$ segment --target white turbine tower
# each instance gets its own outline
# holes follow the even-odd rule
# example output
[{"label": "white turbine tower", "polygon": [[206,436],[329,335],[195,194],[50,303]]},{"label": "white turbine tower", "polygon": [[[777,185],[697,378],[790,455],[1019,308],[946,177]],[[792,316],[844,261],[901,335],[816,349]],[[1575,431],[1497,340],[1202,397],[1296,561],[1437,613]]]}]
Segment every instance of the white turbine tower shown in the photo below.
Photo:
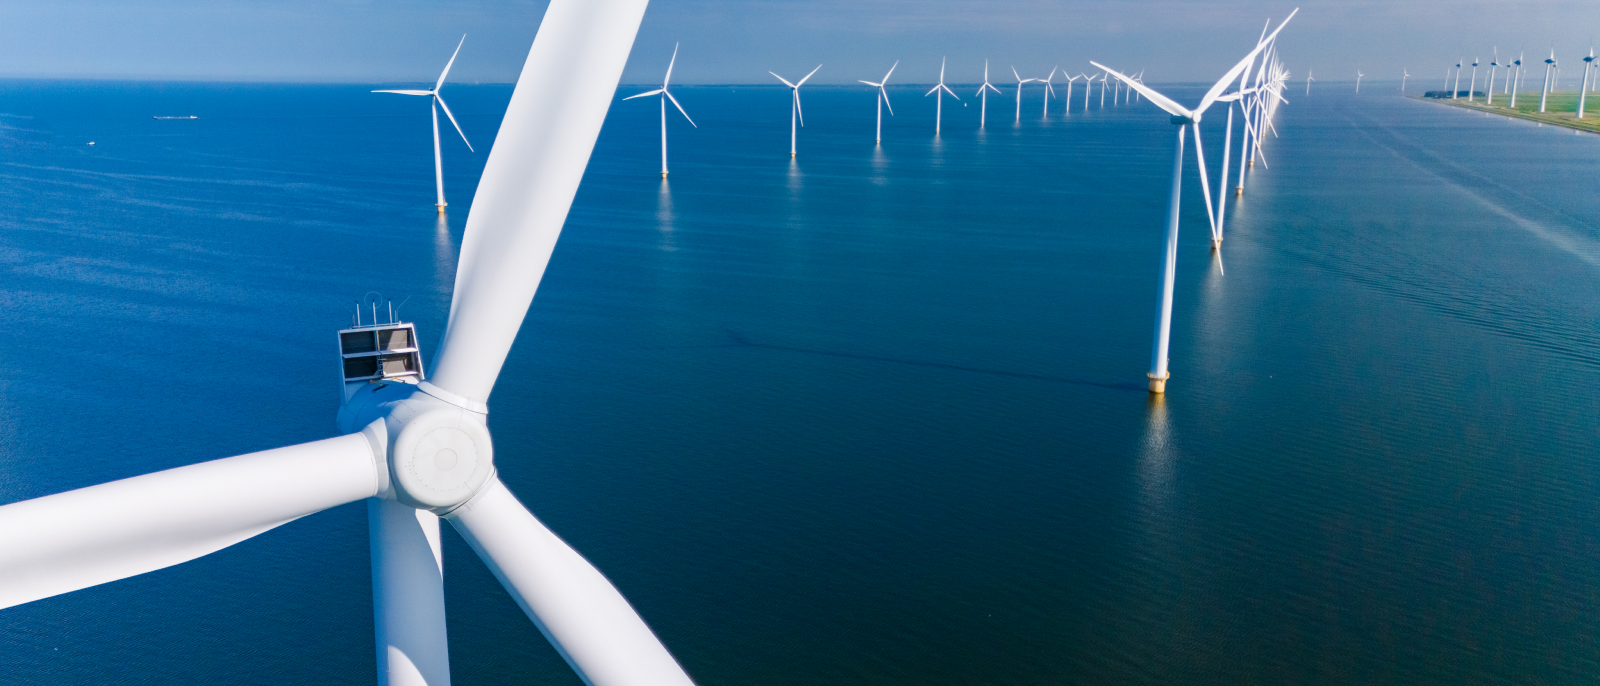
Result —
[{"label": "white turbine tower", "polygon": [[1037,79],[1022,79],[1013,66],[1014,77],[1017,79],[1016,110],[1015,121],[1020,123],[1020,111],[1021,89],[1023,84],[1030,82],[1037,81]]},{"label": "white turbine tower", "polygon": [[1516,106],[1516,97],[1521,85],[1521,78],[1523,70],[1523,54],[1519,54],[1519,58],[1512,63],[1516,68],[1515,76],[1510,91],[1510,107],[1514,109]]},{"label": "white turbine tower", "polygon": [[980,129],[984,128],[986,124],[986,113],[987,91],[994,91],[998,96],[1001,92],[989,82],[988,73],[988,65],[986,59],[984,73],[984,81],[977,94],[981,97],[982,103],[980,117]]},{"label": "white turbine tower", "polygon": [[1053,78],[1055,73],[1060,70],[1058,66],[1053,68],[1047,79],[1043,80],[1046,89],[1045,94],[1042,118],[1048,118],[1048,100],[1053,94]]},{"label": "white turbine tower", "polygon": [[942,58],[939,83],[924,96],[938,94],[936,99],[938,103],[936,111],[936,137],[940,132],[942,120],[942,96],[947,93],[951,95],[959,101],[959,97],[954,94],[944,83],[945,66],[945,62]]},{"label": "white turbine tower", "polygon": [[638,94],[624,99],[625,100],[654,95],[660,95],[661,149],[662,168],[661,175],[664,180],[668,177],[667,152],[667,118],[665,112],[665,102],[670,99],[692,126],[697,127],[678,101],[668,92],[668,84],[679,46],[675,43],[675,48],[663,81],[663,86],[659,89]]},{"label": "white turbine tower", "polygon": [[1090,98],[1092,94],[1094,77],[1086,74],[1080,74],[1080,76],[1086,80],[1085,103],[1084,107],[1086,112],[1088,111]]},{"label": "white turbine tower", "polygon": [[1451,92],[1451,99],[1458,99],[1459,85],[1459,77],[1462,66],[1462,60],[1454,65],[1456,71],[1455,72],[1454,86]]},{"label": "white turbine tower", "polygon": [[1497,46],[1495,47],[1493,56],[1490,65],[1490,80],[1486,92],[1486,104],[1492,106],[1493,102],[1493,91],[1497,74],[1497,70],[1501,65],[1498,64]]},{"label": "white turbine tower", "polygon": [[[379,683],[440,686],[450,682],[438,529],[440,517],[452,524],[584,684],[596,686],[691,685],[690,679],[632,607],[602,573],[531,514],[498,477],[487,419],[488,401],[545,271],[609,108],[646,7],[646,0],[552,0],[544,15],[490,153],[465,228],[448,322],[428,380],[418,383],[420,366],[407,382],[350,384],[338,417],[337,437],[181,467],[0,506],[0,607],[8,607],[173,566],[225,548],[302,517],[354,501],[368,502]],[[378,336],[379,326],[356,327],[340,334],[341,350],[356,337],[390,351],[416,339]],[[408,324],[385,333],[412,333]]]},{"label": "white turbine tower", "polygon": [[[1312,76],[1312,69],[1308,68],[1308,73],[1306,81],[1306,95],[1309,96],[1310,84],[1314,79]],[[1231,115],[1231,105],[1230,107],[1230,117]]]},{"label": "white turbine tower", "polygon": [[1081,76],[1071,76],[1063,72],[1063,75],[1068,77],[1068,92],[1063,99],[1065,104],[1063,115],[1070,115],[1071,103],[1072,98],[1073,84]]},{"label": "white turbine tower", "polygon": [[876,83],[859,79],[860,82],[878,88],[877,109],[877,143],[881,145],[881,129],[883,109],[885,105],[889,105],[890,113],[893,117],[892,105],[890,105],[886,90],[887,81],[898,64],[897,60],[880,82]]},{"label": "white turbine tower", "polygon": [[1471,79],[1469,83],[1469,102],[1473,102],[1475,98],[1475,89],[1476,71],[1479,65],[1479,59],[1476,55],[1472,64],[1473,70]]},{"label": "white turbine tower", "polygon": [[464,35],[438,79],[433,90],[374,90],[375,93],[389,93],[418,96],[431,96],[431,104],[433,139],[436,179],[436,206],[438,213],[443,214],[447,205],[444,194],[442,178],[442,159],[437,115],[439,109],[443,108],[447,116],[471,151],[475,152],[440,95],[439,91],[464,41]]},{"label": "white turbine tower", "polygon": [[1584,117],[1586,94],[1591,87],[1590,80],[1590,71],[1594,64],[1596,58],[1592,46],[1589,56],[1583,58],[1584,65],[1583,70],[1583,77],[1580,89],[1580,96],[1576,112],[1576,118],[1581,119]]},{"label": "white turbine tower", "polygon": [[1402,89],[1401,87],[1402,95],[1405,91],[1406,83],[1409,77],[1408,69],[1403,69]]},{"label": "white turbine tower", "polygon": [[807,80],[819,70],[822,65],[820,64],[814,70],[796,83],[791,83],[782,77],[770,71],[768,72],[792,89],[791,128],[791,158],[796,157],[797,126],[803,126],[803,116],[798,90]]},{"label": "white turbine tower", "polygon": [[1360,81],[1364,75],[1358,68],[1358,78],[1356,83],[1356,87],[1355,89],[1356,93],[1359,93]]},{"label": "white turbine tower", "polygon": [[[1293,17],[1297,8],[1275,31],[1215,83],[1193,110],[1185,108],[1161,94],[1105,66],[1092,62],[1090,63],[1132,87],[1171,115],[1171,122],[1178,126],[1166,228],[1165,257],[1162,275],[1160,303],[1158,307],[1151,368],[1148,374],[1150,393],[1162,393],[1169,378],[1168,355],[1177,245],[1184,140],[1190,128],[1197,126],[1202,115],[1217,99],[1232,80],[1240,75]],[[1195,138],[1204,196],[1208,205],[1208,219],[1214,219],[1214,214],[1209,211],[1210,201],[1209,188],[1199,135],[1196,129]]]},{"label": "white turbine tower", "polygon": [[1550,91],[1550,85],[1552,68],[1556,63],[1552,50],[1549,58],[1544,61],[1547,67],[1542,92],[1539,111],[1543,114],[1546,110],[1546,104],[1548,95]]}]

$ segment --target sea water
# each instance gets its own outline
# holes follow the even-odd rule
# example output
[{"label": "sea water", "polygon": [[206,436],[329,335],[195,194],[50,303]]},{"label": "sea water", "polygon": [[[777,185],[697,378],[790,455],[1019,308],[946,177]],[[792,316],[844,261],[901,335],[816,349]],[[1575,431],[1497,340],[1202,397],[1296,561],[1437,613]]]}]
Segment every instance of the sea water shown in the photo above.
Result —
[{"label": "sea water", "polygon": [[[1070,114],[1035,89],[989,97],[985,129],[970,85],[945,100],[941,136],[925,88],[893,87],[879,147],[871,88],[806,87],[797,158],[789,158],[789,91],[766,86],[676,88],[697,129],[668,109],[671,179],[659,178],[659,102],[615,101],[547,273],[489,404],[499,474],[524,503],[612,579],[700,684],[1580,682],[1600,674],[1600,488],[1598,138],[1328,83],[1282,107],[1240,198],[1229,190],[1223,251],[1213,255],[1191,140],[1187,147],[1168,394],[1146,393],[1175,130],[1149,103],[1085,105],[1079,83]],[[5,81],[0,97],[0,503],[332,435],[339,394],[336,337],[368,293],[397,304],[432,356],[448,312],[458,246],[511,87],[450,85],[444,91],[476,152],[442,129],[448,214],[435,214],[427,101],[366,92],[382,86]],[[371,683],[375,676],[365,507],[356,503],[302,519],[223,551],[173,568],[0,611],[0,683]],[[458,684],[578,682],[460,538],[444,527],[452,674]],[[1201,123],[1213,194],[1218,190],[1226,111],[1218,104]],[[1237,183],[1240,137],[1236,118],[1228,185]],[[1188,103],[1199,87],[1169,87]]]}]

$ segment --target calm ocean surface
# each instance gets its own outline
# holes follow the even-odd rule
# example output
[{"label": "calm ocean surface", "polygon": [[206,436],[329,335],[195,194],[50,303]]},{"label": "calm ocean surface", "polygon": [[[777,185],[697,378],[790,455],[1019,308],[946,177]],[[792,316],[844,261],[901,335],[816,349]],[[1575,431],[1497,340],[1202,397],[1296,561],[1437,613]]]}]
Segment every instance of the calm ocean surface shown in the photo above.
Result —
[{"label": "calm ocean surface", "polygon": [[[671,115],[672,181],[660,182],[656,101],[615,103],[558,248],[492,400],[490,419],[501,476],[526,504],[613,579],[700,684],[897,684],[1578,683],[1600,678],[1600,188],[1600,138],[1328,84],[1291,97],[1241,202],[1230,206],[1222,265],[1213,258],[1189,148],[1168,397],[1153,402],[1145,391],[1173,131],[1149,103],[1077,111],[1040,118],[1040,92],[990,99],[988,132],[977,133],[978,106],[947,102],[942,139],[921,89],[895,88],[882,149],[874,149],[871,89],[807,87],[798,161],[788,159],[788,90],[761,86],[677,89],[698,130]],[[443,329],[462,228],[510,87],[453,85],[446,92],[478,154],[444,133],[448,218],[435,219],[426,102],[347,86],[8,81],[0,95],[0,503],[331,435],[339,396],[335,334],[368,290],[402,301],[430,356]],[[375,680],[365,506],[356,503],[300,520],[224,551],[171,569],[0,611],[0,684],[360,684]],[[446,584],[453,674],[458,684],[578,682],[457,535],[446,526]],[[1220,162],[1223,109],[1206,119],[1207,162]]]}]

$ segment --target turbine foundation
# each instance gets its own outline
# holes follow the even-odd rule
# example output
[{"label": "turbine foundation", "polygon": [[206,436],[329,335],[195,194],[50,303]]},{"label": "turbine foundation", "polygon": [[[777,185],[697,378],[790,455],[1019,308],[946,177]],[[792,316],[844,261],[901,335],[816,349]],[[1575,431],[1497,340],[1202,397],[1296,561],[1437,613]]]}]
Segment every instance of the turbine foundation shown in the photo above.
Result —
[{"label": "turbine foundation", "polygon": [[1236,196],[1242,196],[1243,192],[1243,188],[1242,186],[1238,186],[1237,188],[1236,186]]},{"label": "turbine foundation", "polygon": [[437,203],[436,207],[438,214],[446,214],[446,209],[447,203]]},{"label": "turbine foundation", "polygon": [[1159,378],[1153,373],[1146,373],[1149,380],[1149,392],[1155,394],[1163,394],[1167,380],[1170,378],[1170,372],[1167,372]]}]

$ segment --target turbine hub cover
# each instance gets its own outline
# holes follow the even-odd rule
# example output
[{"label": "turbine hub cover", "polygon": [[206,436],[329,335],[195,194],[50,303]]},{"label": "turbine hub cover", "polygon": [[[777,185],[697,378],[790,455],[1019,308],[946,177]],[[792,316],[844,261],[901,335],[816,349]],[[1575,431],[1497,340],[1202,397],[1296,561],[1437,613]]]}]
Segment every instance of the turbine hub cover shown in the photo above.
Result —
[{"label": "turbine hub cover", "polygon": [[416,402],[429,396],[417,394],[406,405],[438,405],[434,407],[406,407],[423,411],[409,418],[395,416],[410,413],[397,412],[389,416],[389,424],[401,423],[390,448],[389,463],[392,490],[396,500],[413,507],[445,513],[464,503],[478,492],[494,473],[492,462],[493,447],[483,416],[439,402]]}]

